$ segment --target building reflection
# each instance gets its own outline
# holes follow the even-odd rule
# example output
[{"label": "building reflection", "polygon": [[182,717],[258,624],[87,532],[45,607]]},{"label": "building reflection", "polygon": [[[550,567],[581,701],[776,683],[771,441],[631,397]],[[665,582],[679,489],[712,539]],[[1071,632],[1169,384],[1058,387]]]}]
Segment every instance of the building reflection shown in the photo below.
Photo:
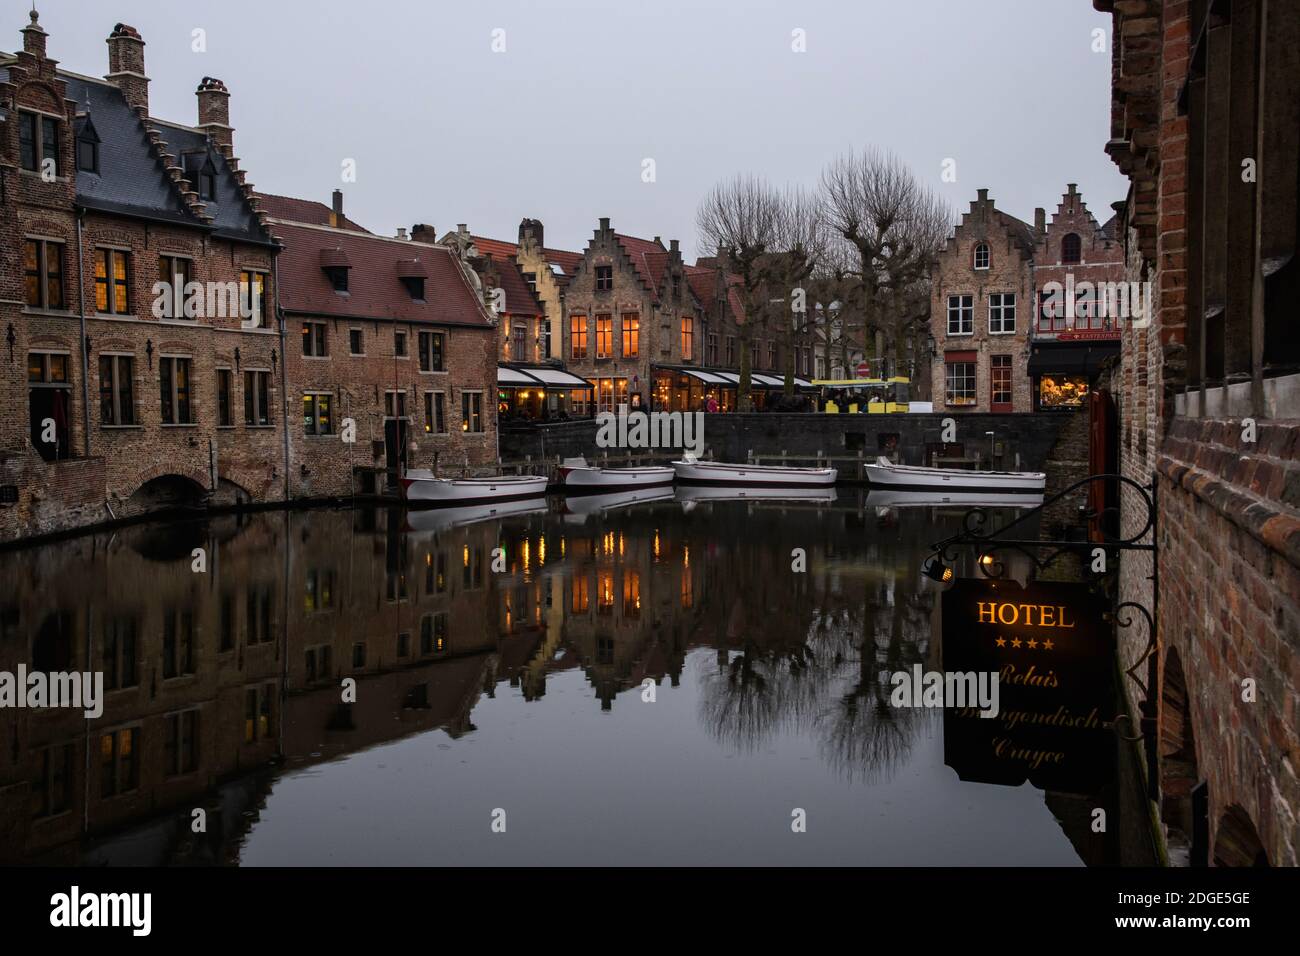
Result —
[{"label": "building reflection", "polygon": [[[892,772],[933,718],[928,712],[889,707],[889,674],[917,663],[937,668],[936,593],[920,585],[919,564],[935,514],[880,515],[860,500],[829,507],[812,502],[706,502],[689,509],[671,498],[619,508],[532,504],[502,516],[361,509],[233,515],[200,522],[129,528],[0,555],[0,577],[11,584],[0,599],[0,670],[103,670],[107,694],[102,718],[88,722],[79,710],[0,709],[6,755],[0,775],[0,859],[7,863],[231,863],[277,775],[407,736],[440,730],[454,738],[473,731],[472,708],[504,684],[530,702],[541,701],[553,672],[580,671],[601,710],[637,705],[645,682],[676,687],[693,648],[713,651],[700,683],[699,719],[726,748],[752,749],[787,731],[814,736],[826,762],[848,778],[873,779]],[[206,831],[193,832],[194,810],[206,811]],[[206,571],[193,570],[195,548],[204,550]]]}]

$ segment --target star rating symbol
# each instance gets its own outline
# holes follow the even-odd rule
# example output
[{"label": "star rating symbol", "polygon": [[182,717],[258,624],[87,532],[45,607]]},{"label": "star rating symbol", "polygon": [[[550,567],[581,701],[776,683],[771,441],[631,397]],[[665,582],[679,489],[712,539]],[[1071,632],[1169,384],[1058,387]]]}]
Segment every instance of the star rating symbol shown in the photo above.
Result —
[{"label": "star rating symbol", "polygon": [[1027,645],[1030,649],[1034,649],[1038,646],[1038,642],[1032,638],[1027,641]]},{"label": "star rating symbol", "polygon": [[1043,648],[1046,650],[1051,650],[1055,646],[1053,642],[1049,639],[1043,642]]},{"label": "star rating symbol", "polygon": [[998,637],[995,642],[997,647],[1006,647],[1006,641],[1003,637]]},{"label": "star rating symbol", "polygon": [[1011,643],[1013,648],[1017,648],[1017,649],[1021,646],[1021,642],[1019,638],[1013,638]]}]

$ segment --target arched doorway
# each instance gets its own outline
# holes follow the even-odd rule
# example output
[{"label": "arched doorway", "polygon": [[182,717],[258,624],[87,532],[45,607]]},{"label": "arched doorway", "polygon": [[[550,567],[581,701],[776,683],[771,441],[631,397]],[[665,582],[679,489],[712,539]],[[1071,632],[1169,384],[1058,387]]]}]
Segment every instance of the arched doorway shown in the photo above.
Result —
[{"label": "arched doorway", "polygon": [[1193,843],[1200,843],[1196,819],[1199,801],[1193,798],[1200,776],[1197,764],[1194,731],[1186,678],[1177,649],[1170,647],[1167,651],[1160,707],[1160,766],[1161,816],[1166,828],[1166,840],[1171,864],[1182,866],[1203,864],[1204,853],[1193,852]]},{"label": "arched doorway", "polygon": [[1269,867],[1268,857],[1253,823],[1243,808],[1235,804],[1228,807],[1220,819],[1214,845],[1214,865],[1225,867]]}]

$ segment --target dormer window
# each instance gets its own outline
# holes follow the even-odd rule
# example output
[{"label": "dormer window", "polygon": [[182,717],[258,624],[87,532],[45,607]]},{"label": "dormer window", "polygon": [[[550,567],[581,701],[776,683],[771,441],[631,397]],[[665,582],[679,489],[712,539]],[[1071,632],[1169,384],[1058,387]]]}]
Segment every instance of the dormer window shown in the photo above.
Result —
[{"label": "dormer window", "polygon": [[187,152],[183,156],[183,167],[187,178],[193,185],[201,200],[205,202],[213,202],[216,198],[216,169],[209,152],[205,149]]},{"label": "dormer window", "polygon": [[98,173],[98,143],[84,138],[79,138],[77,142],[77,167],[79,171]]},{"label": "dormer window", "polygon": [[344,295],[348,294],[349,286],[349,272],[351,265],[350,259],[342,247],[322,249],[320,255],[320,263],[322,270],[336,293]]},{"label": "dormer window", "polygon": [[341,266],[325,267],[325,272],[335,292],[347,292],[349,289],[349,268]]},{"label": "dormer window", "polygon": [[78,130],[76,140],[76,163],[78,171],[94,173],[99,173],[99,146],[100,140],[90,119],[86,117]]},{"label": "dormer window", "polygon": [[973,268],[977,270],[986,270],[990,268],[990,251],[987,243],[981,242],[975,246],[973,254]]},{"label": "dormer window", "polygon": [[399,260],[396,267],[397,275],[412,300],[416,302],[423,302],[425,298],[425,289],[428,272],[426,266],[417,258]]}]

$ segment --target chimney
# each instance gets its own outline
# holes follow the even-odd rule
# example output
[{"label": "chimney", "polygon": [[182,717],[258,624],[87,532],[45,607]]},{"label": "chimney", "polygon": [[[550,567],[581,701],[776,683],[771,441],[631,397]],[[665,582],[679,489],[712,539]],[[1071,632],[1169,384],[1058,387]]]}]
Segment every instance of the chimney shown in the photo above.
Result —
[{"label": "chimney", "polygon": [[1045,231],[1045,209],[1041,207],[1035,208],[1034,223],[1036,232],[1041,236]]},{"label": "chimney", "polygon": [[675,254],[679,254],[679,240],[673,238],[670,242],[670,252]]},{"label": "chimney", "polygon": [[988,201],[988,188],[982,188],[977,191],[977,202],[984,203]]},{"label": "chimney", "polygon": [[457,226],[457,232],[458,236],[463,237],[468,237],[468,229],[466,223],[458,223]]},{"label": "chimney", "polygon": [[526,218],[521,221],[518,234],[518,243],[522,248],[527,238],[531,238],[540,250],[544,245],[543,223],[539,220]]},{"label": "chimney", "polygon": [[605,233],[610,231],[610,221],[609,217],[602,217],[599,221],[599,226],[600,232]]},{"label": "chimney", "polygon": [[39,24],[38,20],[39,14],[34,8],[29,14],[30,24],[21,31],[23,35],[23,51],[43,60],[46,56],[46,44],[47,34]]},{"label": "chimney", "polygon": [[109,48],[109,74],[104,77],[120,89],[129,105],[143,108],[148,114],[148,78],[145,74],[144,59],[144,42],[136,28],[119,22],[107,40]]},{"label": "chimney", "polygon": [[217,78],[204,77],[196,91],[198,102],[198,128],[206,132],[213,141],[222,146],[231,146],[233,130],[229,123],[229,93],[224,83]]},{"label": "chimney", "polygon": [[408,240],[407,231],[405,227],[397,227],[396,238],[400,240]]},{"label": "chimney", "polygon": [[332,208],[329,221],[330,226],[337,228],[341,228],[344,221],[343,208],[343,192],[339,189],[334,189],[332,196]]},{"label": "chimney", "polygon": [[431,225],[422,223],[411,226],[410,236],[413,241],[437,244],[437,240],[435,227]]}]

